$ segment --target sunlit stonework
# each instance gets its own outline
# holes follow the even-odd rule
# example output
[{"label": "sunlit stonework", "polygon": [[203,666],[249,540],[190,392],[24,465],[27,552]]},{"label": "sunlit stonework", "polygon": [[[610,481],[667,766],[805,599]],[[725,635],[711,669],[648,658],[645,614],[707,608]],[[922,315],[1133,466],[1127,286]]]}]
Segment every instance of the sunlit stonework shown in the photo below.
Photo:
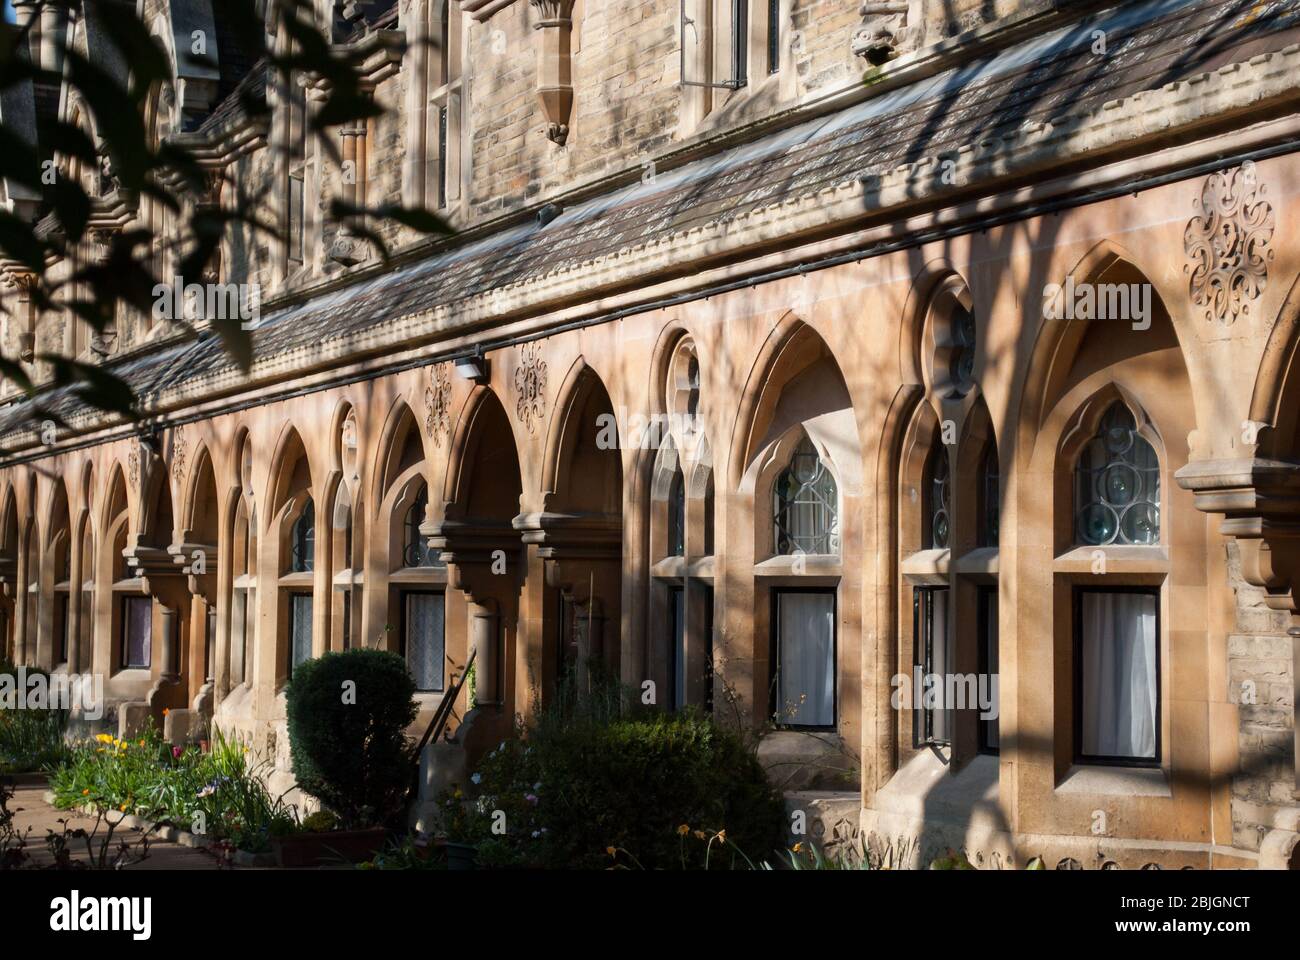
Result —
[{"label": "sunlit stonework", "polygon": [[430,384],[425,391],[426,416],[425,421],[426,432],[437,446],[441,446],[451,428],[451,382],[448,364],[437,364],[430,370]]},{"label": "sunlit stonework", "polygon": [[519,364],[515,371],[514,384],[516,395],[516,415],[530,434],[535,431],[546,413],[547,364],[537,343],[526,344],[521,350]]}]

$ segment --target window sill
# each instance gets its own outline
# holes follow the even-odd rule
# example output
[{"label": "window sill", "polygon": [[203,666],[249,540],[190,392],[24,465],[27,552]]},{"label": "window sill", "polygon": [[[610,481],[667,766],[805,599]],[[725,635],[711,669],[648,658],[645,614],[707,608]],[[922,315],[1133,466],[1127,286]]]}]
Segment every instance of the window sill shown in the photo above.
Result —
[{"label": "window sill", "polygon": [[1056,793],[1063,795],[1101,795],[1135,797],[1172,797],[1172,791],[1165,771],[1160,767],[1134,767],[1079,765],[1072,766],[1056,789]]},{"label": "window sill", "polygon": [[357,587],[363,585],[364,581],[364,575],[363,571],[342,570],[335,575],[332,580],[333,586],[341,588]]},{"label": "window sill", "polygon": [[[1084,574],[1091,576],[1110,574],[1168,574],[1170,567],[1168,552],[1164,546],[1113,546],[1086,546],[1076,547],[1056,557],[1053,565],[1055,573]],[[1099,558],[1103,561],[1102,571],[1095,570]]]},{"label": "window sill", "polygon": [[286,574],[281,576],[278,581],[279,586],[284,587],[313,587],[315,575],[311,570],[306,572],[298,572]]},{"label": "window sill", "polygon": [[910,583],[918,585],[933,585],[948,586],[951,564],[951,551],[947,548],[916,551],[904,559],[901,565],[902,576]]},{"label": "window sill", "polygon": [[995,582],[999,572],[999,547],[984,547],[972,550],[961,556],[955,563],[955,569],[958,574],[966,576],[987,578],[990,582]]},{"label": "window sill", "polygon": [[[393,584],[409,584],[444,585],[449,581],[446,567],[404,567],[390,573],[389,582]],[[337,578],[334,584],[338,584]]]},{"label": "window sill", "polygon": [[755,564],[754,569],[754,576],[841,576],[841,562],[839,556],[821,555],[779,555]]}]

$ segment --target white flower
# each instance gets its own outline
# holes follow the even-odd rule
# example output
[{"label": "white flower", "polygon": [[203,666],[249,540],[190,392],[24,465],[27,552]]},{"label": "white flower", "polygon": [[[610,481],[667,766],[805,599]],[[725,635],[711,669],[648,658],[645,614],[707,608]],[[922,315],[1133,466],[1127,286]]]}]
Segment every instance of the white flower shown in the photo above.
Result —
[{"label": "white flower", "polygon": [[482,777],[480,773],[476,773],[471,776],[471,781],[474,785],[478,785],[482,782]]},{"label": "white flower", "polygon": [[541,835],[540,831],[536,830],[532,832],[531,837],[535,839],[540,837]]}]

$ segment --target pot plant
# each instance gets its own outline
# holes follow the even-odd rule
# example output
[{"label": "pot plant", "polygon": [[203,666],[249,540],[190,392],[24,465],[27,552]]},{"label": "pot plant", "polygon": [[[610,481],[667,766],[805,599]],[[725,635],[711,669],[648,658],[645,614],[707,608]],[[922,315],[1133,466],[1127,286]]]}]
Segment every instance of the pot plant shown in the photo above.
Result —
[{"label": "pot plant", "polygon": [[395,825],[404,810],[413,757],[413,745],[404,733],[417,715],[414,684],[403,658],[393,653],[369,648],[327,654],[297,667],[287,689],[287,709],[293,772],[301,789],[321,802],[323,812],[304,821],[315,827],[276,839],[276,852],[283,866],[306,866],[370,860],[383,849],[388,826]]}]

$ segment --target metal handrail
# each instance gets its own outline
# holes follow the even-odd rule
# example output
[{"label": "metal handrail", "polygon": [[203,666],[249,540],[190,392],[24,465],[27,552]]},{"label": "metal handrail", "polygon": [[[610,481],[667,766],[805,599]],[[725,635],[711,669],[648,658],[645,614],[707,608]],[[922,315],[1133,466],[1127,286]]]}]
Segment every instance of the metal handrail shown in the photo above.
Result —
[{"label": "metal handrail", "polygon": [[469,672],[475,660],[477,649],[472,650],[463,670],[439,704],[414,753],[414,769],[411,796],[418,796],[421,756],[427,744],[441,735],[449,719],[455,703],[468,678]]}]

